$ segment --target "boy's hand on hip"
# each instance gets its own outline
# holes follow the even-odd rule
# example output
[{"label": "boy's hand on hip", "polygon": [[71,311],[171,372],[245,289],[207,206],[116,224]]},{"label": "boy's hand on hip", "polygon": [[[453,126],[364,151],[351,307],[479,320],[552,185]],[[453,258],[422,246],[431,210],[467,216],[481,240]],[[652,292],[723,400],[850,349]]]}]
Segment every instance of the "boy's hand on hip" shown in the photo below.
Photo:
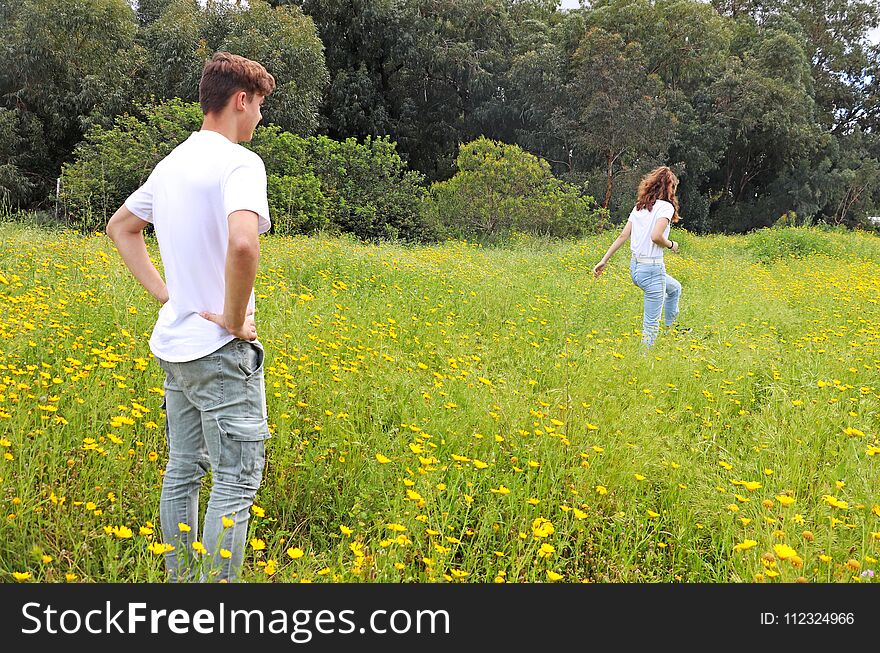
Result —
[{"label": "boy's hand on hip", "polygon": [[254,317],[254,311],[250,308],[245,317],[244,323],[237,328],[233,328],[227,325],[224,315],[207,312],[201,312],[200,316],[209,321],[213,322],[226,330],[234,336],[240,339],[248,341],[253,341],[257,339],[256,327]]}]

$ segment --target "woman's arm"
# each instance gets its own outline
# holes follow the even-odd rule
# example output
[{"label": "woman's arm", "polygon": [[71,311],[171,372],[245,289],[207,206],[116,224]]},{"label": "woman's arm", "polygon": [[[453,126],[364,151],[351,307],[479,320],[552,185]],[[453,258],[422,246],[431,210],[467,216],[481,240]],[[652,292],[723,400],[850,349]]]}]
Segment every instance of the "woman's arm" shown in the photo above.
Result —
[{"label": "woman's arm", "polygon": [[618,237],[612,244],[600,262],[593,269],[594,276],[598,277],[604,270],[609,260],[616,252],[630,237],[632,229],[632,223],[628,221]]},{"label": "woman's arm", "polygon": [[656,220],[651,236],[652,242],[653,242],[660,247],[671,249],[676,253],[678,250],[678,243],[668,239],[664,236],[664,232],[667,226],[670,222],[668,218],[661,217]]}]

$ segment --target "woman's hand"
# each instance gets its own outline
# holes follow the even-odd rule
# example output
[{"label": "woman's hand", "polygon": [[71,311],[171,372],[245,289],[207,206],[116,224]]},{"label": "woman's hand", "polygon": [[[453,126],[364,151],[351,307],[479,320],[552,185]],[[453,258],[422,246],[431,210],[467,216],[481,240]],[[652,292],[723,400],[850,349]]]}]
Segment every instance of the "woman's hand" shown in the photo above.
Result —
[{"label": "woman's hand", "polygon": [[599,277],[604,270],[608,262],[600,261],[593,269],[594,277]]},{"label": "woman's hand", "polygon": [[677,241],[671,240],[672,244],[671,248],[674,253],[678,253],[679,249],[679,244]]}]

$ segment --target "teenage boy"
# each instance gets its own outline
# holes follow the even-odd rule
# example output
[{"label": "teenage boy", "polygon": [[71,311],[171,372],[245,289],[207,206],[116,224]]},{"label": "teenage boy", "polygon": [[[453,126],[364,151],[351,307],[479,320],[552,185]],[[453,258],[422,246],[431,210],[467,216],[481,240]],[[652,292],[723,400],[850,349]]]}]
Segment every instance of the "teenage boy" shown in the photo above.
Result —
[{"label": "teenage boy", "polygon": [[[261,118],[261,103],[275,89],[275,80],[260,63],[220,51],[205,63],[199,87],[200,104],[205,117],[201,128],[159,162],[142,187],[133,193],[110,219],[106,230],[135,279],[162,304],[149,344],[166,376],[164,383],[168,456],[160,499],[160,521],[164,542],[175,547],[165,555],[170,581],[197,580],[195,573],[201,559],[201,580],[236,581],[243,562],[250,510],[262,478],[268,429],[263,368],[264,352],[255,332],[253,287],[259,260],[259,235],[270,228],[265,167],[259,156],[238,144],[250,140]],[[166,277],[164,282],[147,253],[142,231],[152,223]],[[198,519],[200,481],[210,468],[213,481],[200,540]]]}]

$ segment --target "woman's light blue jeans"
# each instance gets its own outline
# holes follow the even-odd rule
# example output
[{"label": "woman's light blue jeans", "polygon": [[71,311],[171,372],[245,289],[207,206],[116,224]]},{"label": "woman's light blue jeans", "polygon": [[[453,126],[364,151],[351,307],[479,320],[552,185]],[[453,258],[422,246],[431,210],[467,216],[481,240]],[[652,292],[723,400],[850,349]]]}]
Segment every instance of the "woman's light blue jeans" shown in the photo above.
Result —
[{"label": "woman's light blue jeans", "polygon": [[[160,522],[164,541],[175,549],[166,553],[166,565],[171,581],[236,581],[243,562],[251,506],[261,482],[265,460],[265,440],[270,436],[267,419],[262,344],[235,339],[208,356],[189,362],[169,362],[156,358],[166,374],[165,384],[166,432],[169,457],[164,476],[160,502]],[[210,468],[213,481],[200,539],[198,517],[201,480]],[[201,553],[192,547],[198,540],[208,553]]]},{"label": "woman's light blue jeans", "polygon": [[654,343],[659,332],[659,327],[662,310],[665,326],[672,326],[679,313],[679,303],[682,287],[678,281],[666,273],[665,263],[647,264],[638,262],[632,257],[630,267],[631,277],[634,284],[644,292],[644,308],[642,332],[642,343],[650,347]]}]

